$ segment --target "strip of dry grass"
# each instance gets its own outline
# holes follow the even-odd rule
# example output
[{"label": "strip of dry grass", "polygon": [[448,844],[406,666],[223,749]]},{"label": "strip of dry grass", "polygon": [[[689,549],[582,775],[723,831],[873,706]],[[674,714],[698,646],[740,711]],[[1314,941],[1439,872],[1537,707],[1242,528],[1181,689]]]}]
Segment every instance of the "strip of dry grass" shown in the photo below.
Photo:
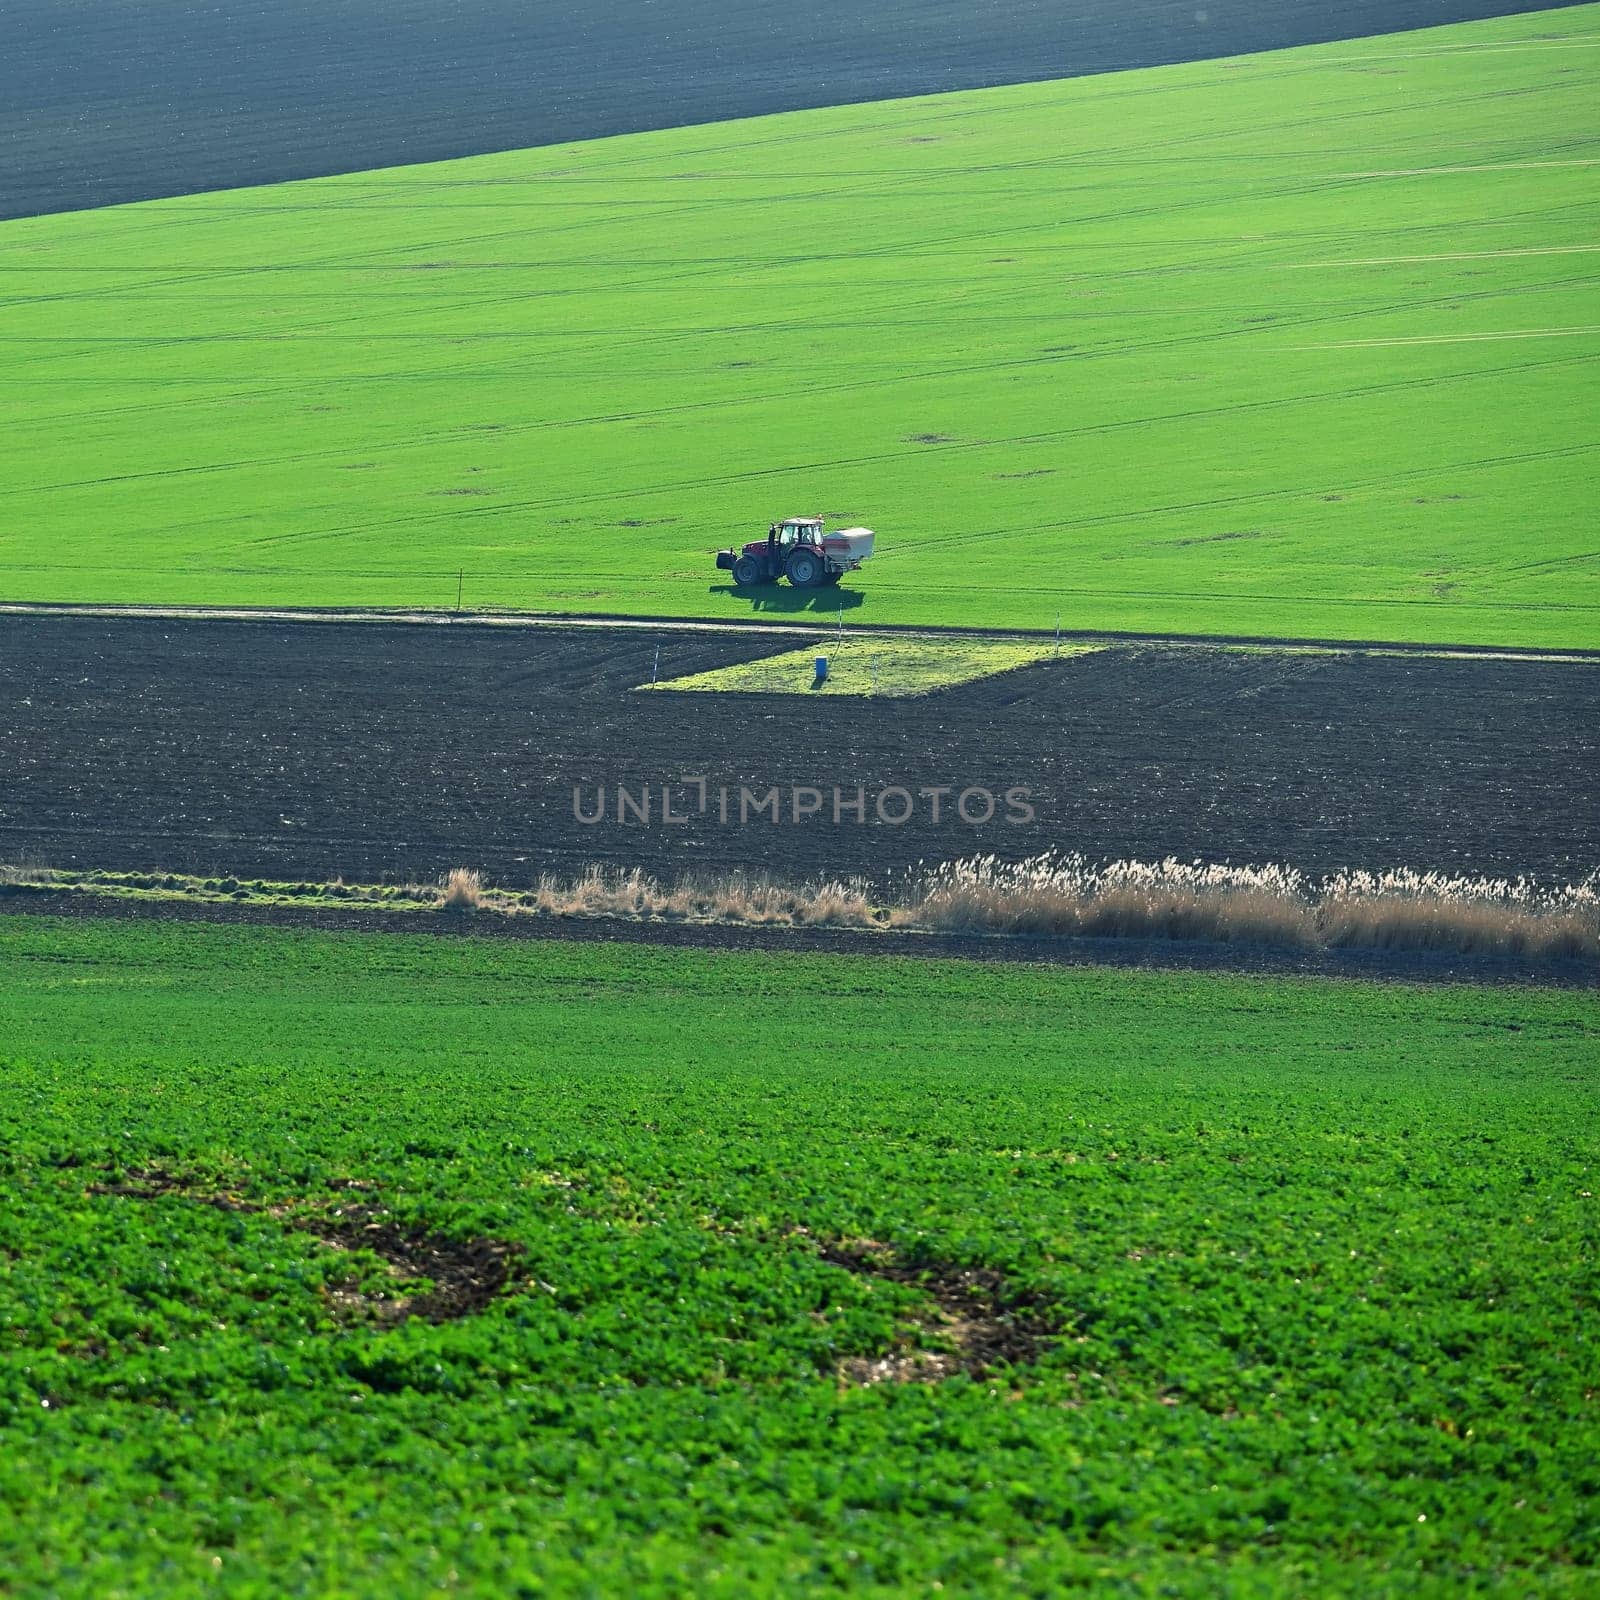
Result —
[{"label": "strip of dry grass", "polygon": [[1600,887],[1593,876],[1581,885],[1540,885],[1530,880],[1487,879],[1396,869],[1382,874],[1347,870],[1315,882],[1287,867],[1226,867],[1197,863],[1120,861],[1098,868],[1077,857],[1042,856],[1016,864],[985,857],[940,865],[928,872],[891,916],[895,925],[955,931],[1086,937],[1155,938],[1307,948],[1408,950],[1509,956],[1527,959],[1600,959]]},{"label": "strip of dry grass", "polygon": [[745,873],[686,877],[669,884],[641,870],[592,865],[572,879],[546,874],[529,889],[489,886],[475,869],[455,868],[435,884],[274,883],[160,874],[57,872],[38,866],[0,867],[0,893],[50,892],[309,906],[353,904],[396,912],[632,919],[774,927],[821,927],[1021,936],[1188,941],[1312,950],[1423,951],[1541,961],[1600,962],[1600,873],[1579,884],[1542,885],[1530,880],[1485,879],[1397,869],[1382,873],[1349,870],[1315,881],[1286,866],[1228,867],[1198,863],[1121,861],[1097,867],[1079,857],[1046,855],[1018,863],[980,857],[933,866],[888,894],[861,880],[822,880],[792,885]]},{"label": "strip of dry grass", "polygon": [[439,909],[447,911],[463,911],[479,909],[483,904],[483,888],[481,874],[475,870],[458,867],[450,871],[445,877],[441,885],[439,897]]},{"label": "strip of dry grass", "polygon": [[787,886],[764,877],[739,873],[682,879],[669,886],[636,868],[628,871],[594,865],[571,881],[543,875],[529,905],[527,896],[516,896],[505,909],[562,915],[619,916],[725,922],[765,926],[873,927],[887,920],[885,912],[874,904],[867,885],[857,881],[833,880]]}]

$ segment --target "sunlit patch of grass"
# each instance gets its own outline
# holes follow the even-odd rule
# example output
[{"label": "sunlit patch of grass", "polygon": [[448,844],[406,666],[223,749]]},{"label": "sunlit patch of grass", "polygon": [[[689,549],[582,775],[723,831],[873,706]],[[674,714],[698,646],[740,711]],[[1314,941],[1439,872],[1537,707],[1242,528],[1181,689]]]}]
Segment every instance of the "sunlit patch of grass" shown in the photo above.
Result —
[{"label": "sunlit patch of grass", "polygon": [[[885,636],[846,635],[842,638],[820,639],[812,646],[641,687],[708,692],[913,696],[999,674],[1046,660],[1090,653],[1102,647],[1082,644],[1058,645],[1054,642]],[[817,658],[827,659],[827,677],[819,682],[816,671]]]}]

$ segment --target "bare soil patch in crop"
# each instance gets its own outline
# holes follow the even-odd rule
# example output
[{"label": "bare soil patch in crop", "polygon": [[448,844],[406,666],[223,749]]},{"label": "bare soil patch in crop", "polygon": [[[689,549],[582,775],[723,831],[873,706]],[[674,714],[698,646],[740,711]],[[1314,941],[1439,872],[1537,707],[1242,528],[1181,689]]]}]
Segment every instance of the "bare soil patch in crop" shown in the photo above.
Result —
[{"label": "bare soil patch in crop", "polygon": [[[1015,860],[1053,849],[1090,857],[1284,863],[1310,872],[1397,866],[1582,880],[1600,861],[1600,668],[1585,663],[1121,646],[1043,663],[911,699],[647,692],[658,641],[663,679],[778,654],[807,638],[673,631],[24,616],[7,618],[0,662],[0,862],[280,879],[433,882],[460,865],[510,887],[600,862],[674,878],[697,871],[888,879],[930,862],[989,852]],[[832,811],[832,788],[846,801],[892,787],[947,790],[937,821],[925,799],[904,826]],[[803,822],[737,821],[738,792],[822,788],[823,809]],[[963,788],[1027,789],[1032,820],[970,825],[951,802]],[[701,777],[713,800],[702,812],[677,788],[678,822],[661,822],[659,787]],[[653,794],[651,822],[618,817],[617,788]],[[574,817],[575,788],[590,809],[602,789],[607,813],[593,825]],[[725,824],[713,798],[726,786],[736,803]]]},{"label": "bare soil patch in crop", "polygon": [[959,1373],[982,1375],[1000,1366],[1033,1362],[1058,1330],[1037,1297],[1015,1289],[997,1268],[940,1262],[913,1263],[902,1260],[889,1246],[874,1240],[846,1239],[824,1243],[818,1252],[824,1260],[860,1276],[908,1285],[926,1294],[928,1308],[912,1319],[908,1339],[883,1356],[848,1358],[839,1364],[839,1377],[852,1384],[937,1381]]},{"label": "bare soil patch in crop", "polygon": [[[352,1286],[335,1289],[330,1297],[336,1309],[393,1325],[414,1317],[439,1324],[482,1312],[508,1281],[511,1263],[520,1253],[519,1245],[489,1238],[459,1238],[398,1221],[375,1196],[331,1204],[321,1201],[269,1204],[218,1189],[201,1177],[154,1166],[135,1169],[121,1180],[89,1184],[89,1194],[144,1200],[172,1197],[230,1212],[269,1215],[287,1228],[306,1233],[331,1250],[368,1250],[383,1261],[398,1285],[394,1294],[364,1292]],[[356,1179],[334,1187],[366,1195],[373,1187]],[[408,1294],[403,1285],[426,1279],[431,1286]]]},{"label": "bare soil patch in crop", "polygon": [[432,1286],[421,1293],[394,1302],[393,1321],[415,1316],[438,1324],[482,1312],[505,1285],[519,1247],[503,1241],[486,1238],[461,1239],[398,1223],[382,1206],[358,1204],[339,1208],[304,1227],[324,1244],[349,1250],[366,1249],[379,1256],[403,1279],[428,1279]]}]

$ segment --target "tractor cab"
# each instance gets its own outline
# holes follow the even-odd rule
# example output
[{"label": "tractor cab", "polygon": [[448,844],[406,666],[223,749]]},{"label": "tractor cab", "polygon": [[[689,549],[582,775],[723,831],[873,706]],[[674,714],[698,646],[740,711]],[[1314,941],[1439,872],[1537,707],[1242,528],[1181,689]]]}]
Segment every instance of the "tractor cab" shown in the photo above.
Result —
[{"label": "tractor cab", "polygon": [[808,544],[820,549],[823,526],[823,518],[789,518],[769,528],[769,545],[774,546],[784,561],[798,544]]}]

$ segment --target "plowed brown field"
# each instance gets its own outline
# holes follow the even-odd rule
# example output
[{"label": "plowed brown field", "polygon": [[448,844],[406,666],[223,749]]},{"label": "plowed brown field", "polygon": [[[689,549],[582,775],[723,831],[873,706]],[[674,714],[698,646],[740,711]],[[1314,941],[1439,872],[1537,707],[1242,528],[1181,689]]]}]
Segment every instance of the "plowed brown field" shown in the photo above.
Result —
[{"label": "plowed brown field", "polygon": [[[788,877],[854,873],[885,878],[916,863],[990,851],[1012,859],[1055,848],[1098,858],[1175,856],[1234,862],[1283,861],[1309,870],[1394,865],[1578,878],[1600,866],[1600,666],[1557,662],[1124,647],[1043,664],[910,700],[634,692],[650,676],[658,638],[664,678],[792,648],[793,639],[702,632],[60,617],[4,618],[0,635],[0,860],[281,877],[428,878],[465,863],[508,885],[597,860],[663,872],[748,866]],[[784,820],[738,819],[739,789],[779,790]],[[984,825],[961,820],[953,800],[964,789],[994,793],[997,816]],[[876,795],[904,788],[914,813],[900,826],[876,820]],[[820,790],[822,812],[797,826],[789,819],[794,786]],[[616,817],[618,784],[636,804],[650,791],[650,823]],[[1010,823],[1003,793],[1026,789],[1034,820]],[[605,788],[604,821],[576,821],[573,790],[590,815]],[[687,821],[661,823],[661,786]],[[949,789],[934,823],[927,789]],[[730,790],[729,822],[718,819],[721,788]],[[865,823],[847,807],[864,789]],[[848,809],[832,819],[835,786]]]}]

